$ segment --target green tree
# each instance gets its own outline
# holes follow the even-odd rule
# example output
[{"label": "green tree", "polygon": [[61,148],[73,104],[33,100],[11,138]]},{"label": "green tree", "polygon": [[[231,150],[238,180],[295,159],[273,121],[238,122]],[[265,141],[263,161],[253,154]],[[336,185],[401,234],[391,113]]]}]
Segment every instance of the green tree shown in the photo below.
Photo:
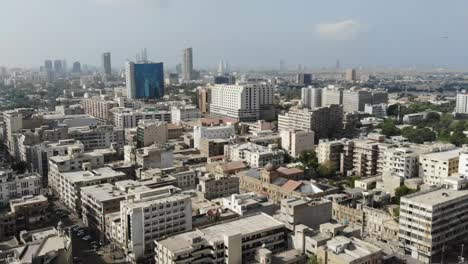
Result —
[{"label": "green tree", "polygon": [[298,160],[299,161],[303,164],[304,168],[309,169],[317,169],[319,165],[317,156],[315,151],[304,151],[299,155]]},{"label": "green tree", "polygon": [[314,255],[313,255],[309,257],[308,264],[319,264],[319,262],[316,256]]},{"label": "green tree", "polygon": [[401,131],[396,126],[396,122],[398,122],[394,119],[389,119],[386,119],[381,125],[382,132],[381,133],[387,137],[395,136],[400,135]]},{"label": "green tree", "polygon": [[319,177],[326,178],[328,178],[334,175],[337,169],[337,167],[334,163],[330,161],[326,161],[318,166],[317,171],[319,175]]},{"label": "green tree", "polygon": [[419,144],[421,144],[425,142],[431,142],[435,140],[436,139],[436,135],[433,131],[428,128],[424,127],[425,128],[419,128],[415,129],[411,127],[407,127],[401,130],[401,135],[406,138],[411,142]]},{"label": "green tree", "polygon": [[393,198],[393,203],[395,204],[399,204],[400,202],[400,198],[407,195],[411,194],[418,191],[418,190],[409,188],[408,187],[404,185],[395,189],[395,195]]}]

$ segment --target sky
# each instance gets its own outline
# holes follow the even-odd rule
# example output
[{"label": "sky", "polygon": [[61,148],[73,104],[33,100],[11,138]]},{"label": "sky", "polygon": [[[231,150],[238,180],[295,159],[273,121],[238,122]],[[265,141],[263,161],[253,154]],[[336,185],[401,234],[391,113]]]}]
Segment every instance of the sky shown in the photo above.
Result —
[{"label": "sky", "polygon": [[290,68],[299,64],[313,68],[334,66],[339,58],[342,67],[431,67],[468,68],[468,1],[463,0],[294,0],[0,0],[0,66],[40,66],[45,59],[65,58],[70,66],[75,60],[84,64],[100,66],[102,52],[111,51],[113,68],[123,67],[125,60],[134,60],[137,52],[146,46],[150,60],[164,62],[167,67],[173,67],[182,60],[182,50],[187,47],[193,47],[195,68],[215,68],[221,59],[227,60],[233,68],[278,67],[281,59]]}]

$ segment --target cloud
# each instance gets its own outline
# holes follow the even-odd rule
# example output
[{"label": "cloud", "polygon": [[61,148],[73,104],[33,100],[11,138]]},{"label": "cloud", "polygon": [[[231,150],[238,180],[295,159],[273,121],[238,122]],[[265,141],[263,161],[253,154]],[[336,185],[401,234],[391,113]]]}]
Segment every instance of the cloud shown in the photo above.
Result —
[{"label": "cloud", "polygon": [[342,21],[328,23],[323,23],[317,24],[315,30],[318,35],[321,39],[328,40],[338,40],[342,41],[347,40],[352,40],[356,38],[359,32],[363,31],[364,25],[359,22],[355,20],[346,20]]}]

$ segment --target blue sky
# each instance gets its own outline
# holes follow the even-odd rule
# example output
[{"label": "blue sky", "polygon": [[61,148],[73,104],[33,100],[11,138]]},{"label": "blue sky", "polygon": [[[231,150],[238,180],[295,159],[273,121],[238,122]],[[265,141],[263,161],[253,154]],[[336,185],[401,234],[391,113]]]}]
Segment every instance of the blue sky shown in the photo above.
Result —
[{"label": "blue sky", "polygon": [[233,67],[277,67],[281,59],[285,59],[287,65],[293,67],[298,64],[316,68],[334,65],[338,58],[344,67],[357,66],[419,66],[468,67],[468,0],[293,0],[0,0],[0,65],[13,66],[38,66],[47,58],[66,58],[70,65],[77,60],[83,64],[100,65],[100,54],[104,51],[112,51],[113,67],[123,66],[125,59],[134,59],[135,55],[142,47],[147,47],[150,60],[165,62],[170,68],[180,61],[183,47],[193,47],[195,67],[215,67],[222,58],[228,60]]}]

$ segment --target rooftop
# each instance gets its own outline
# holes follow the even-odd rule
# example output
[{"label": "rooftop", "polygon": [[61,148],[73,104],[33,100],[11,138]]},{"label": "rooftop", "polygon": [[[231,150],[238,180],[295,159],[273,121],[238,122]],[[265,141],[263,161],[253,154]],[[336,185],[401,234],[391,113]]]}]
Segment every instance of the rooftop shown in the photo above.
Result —
[{"label": "rooftop", "polygon": [[62,173],[63,177],[67,179],[69,182],[74,183],[90,181],[95,181],[93,180],[112,178],[117,177],[121,177],[125,176],[125,173],[117,171],[114,170],[108,167],[102,167],[100,168],[95,169],[88,171],[82,171],[68,172]]},{"label": "rooftop", "polygon": [[115,199],[124,198],[126,194],[126,192],[119,189],[113,185],[108,183],[103,183],[105,184],[100,184],[81,188],[82,197],[86,195],[91,197],[95,200],[99,202],[102,202]]},{"label": "rooftop", "polygon": [[461,148],[457,148],[452,150],[447,151],[424,154],[423,155],[424,158],[447,161],[453,158],[459,157],[459,156],[463,149]]},{"label": "rooftop", "polygon": [[465,197],[463,198],[468,198],[468,190],[457,190],[441,188],[432,189],[427,191],[418,192],[413,194],[402,197],[402,201],[409,202],[426,206],[432,207],[460,198]]}]

